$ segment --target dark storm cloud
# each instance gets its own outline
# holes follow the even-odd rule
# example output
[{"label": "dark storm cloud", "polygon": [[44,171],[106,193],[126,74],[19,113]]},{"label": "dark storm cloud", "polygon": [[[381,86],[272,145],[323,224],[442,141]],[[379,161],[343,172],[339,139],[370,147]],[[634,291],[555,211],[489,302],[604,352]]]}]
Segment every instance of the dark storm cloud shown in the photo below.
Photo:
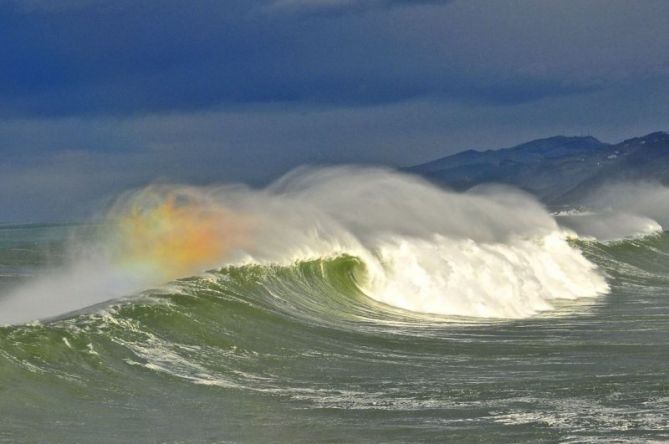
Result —
[{"label": "dark storm cloud", "polygon": [[[494,5],[473,7],[468,2],[376,0],[293,0],[197,1],[169,0],[155,2],[72,0],[59,3],[36,0],[0,1],[0,111],[1,116],[117,115],[206,109],[214,107],[274,103],[350,106],[397,102],[419,98],[432,98],[504,104],[521,103],[547,97],[582,93],[602,87],[607,74],[598,72],[585,81],[574,79],[574,72],[551,72],[553,54],[536,49],[546,42],[530,34],[542,32],[530,17],[509,35],[508,22],[513,15]],[[517,59],[514,48],[532,63]]]},{"label": "dark storm cloud", "polygon": [[378,9],[385,9],[400,6],[414,6],[424,4],[443,5],[453,0],[273,0],[266,5],[263,10],[269,13],[275,13],[313,15],[338,15],[362,13]]}]

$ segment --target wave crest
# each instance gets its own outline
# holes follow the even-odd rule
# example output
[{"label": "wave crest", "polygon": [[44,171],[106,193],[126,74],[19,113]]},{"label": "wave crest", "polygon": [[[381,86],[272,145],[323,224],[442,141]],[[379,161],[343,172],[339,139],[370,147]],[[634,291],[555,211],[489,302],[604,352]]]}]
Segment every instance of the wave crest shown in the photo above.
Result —
[{"label": "wave crest", "polygon": [[[551,300],[598,296],[609,289],[604,279],[583,255],[566,241],[567,235],[548,212],[530,196],[507,188],[485,187],[462,193],[446,191],[418,178],[383,169],[342,167],[321,169],[299,169],[264,190],[254,190],[238,186],[211,187],[155,186],[122,196],[111,209],[103,240],[86,249],[90,252],[85,261],[78,260],[70,269],[22,289],[0,305],[1,322],[15,322],[57,315],[183,276],[226,265],[263,264],[289,265],[303,261],[346,254],[360,258],[368,268],[368,280],[362,284],[365,293],[378,301],[407,310],[435,314],[505,318],[523,317],[552,308]],[[115,285],[91,286],[91,282],[111,282]]]}]

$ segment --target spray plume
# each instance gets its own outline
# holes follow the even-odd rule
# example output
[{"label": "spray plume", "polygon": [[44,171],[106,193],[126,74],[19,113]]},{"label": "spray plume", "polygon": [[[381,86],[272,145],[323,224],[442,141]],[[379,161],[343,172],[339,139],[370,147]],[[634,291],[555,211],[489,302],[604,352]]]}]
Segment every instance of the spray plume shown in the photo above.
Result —
[{"label": "spray plume", "polygon": [[106,233],[69,267],[17,290],[0,302],[0,323],[13,323],[53,316],[160,285],[171,279],[200,273],[209,268],[252,263],[292,266],[295,262],[348,254],[360,258],[367,268],[367,279],[359,284],[365,294],[378,301],[407,310],[447,315],[506,318],[524,317],[552,308],[552,300],[597,296],[609,290],[607,284],[588,260],[565,239],[569,234],[560,228],[548,212],[530,196],[507,188],[483,187],[463,194],[446,191],[417,178],[382,169],[343,167],[297,170],[262,191],[238,186],[208,187],[156,186],[121,196],[107,214]]}]

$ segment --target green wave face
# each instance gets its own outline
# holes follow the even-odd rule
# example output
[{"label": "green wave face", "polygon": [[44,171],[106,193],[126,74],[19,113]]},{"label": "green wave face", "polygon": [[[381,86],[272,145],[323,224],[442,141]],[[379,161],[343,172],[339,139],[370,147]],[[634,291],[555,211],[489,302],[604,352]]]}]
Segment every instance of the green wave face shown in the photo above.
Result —
[{"label": "green wave face", "polygon": [[[669,375],[666,370],[669,305],[669,236],[665,234],[642,239],[608,244],[578,241],[575,245],[606,274],[612,293],[593,299],[558,303],[555,310],[522,320],[489,320],[414,313],[385,305],[363,293],[369,272],[360,258],[346,256],[302,262],[293,266],[244,265],[217,270],[46,322],[0,328],[0,440],[55,442],[82,441],[116,442],[169,441],[208,442],[217,440],[294,442],[331,441],[489,441],[588,441],[626,439],[666,439],[669,426]],[[7,287],[39,269],[45,250],[54,258],[60,227],[38,227],[21,234],[33,244],[5,241],[0,252]]]}]

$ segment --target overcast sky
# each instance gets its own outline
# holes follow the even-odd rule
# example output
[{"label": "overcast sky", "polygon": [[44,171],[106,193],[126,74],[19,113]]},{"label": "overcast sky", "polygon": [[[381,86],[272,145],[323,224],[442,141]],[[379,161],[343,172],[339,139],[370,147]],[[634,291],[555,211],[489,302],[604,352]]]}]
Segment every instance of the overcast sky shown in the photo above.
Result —
[{"label": "overcast sky", "polygon": [[154,181],[198,183],[243,182],[258,186],[301,164],[365,163],[401,166],[414,164],[471,148],[498,148],[545,136],[590,134],[611,142],[669,127],[669,3],[665,0],[507,0],[187,0],[0,0],[0,223],[76,219],[122,189]]}]

